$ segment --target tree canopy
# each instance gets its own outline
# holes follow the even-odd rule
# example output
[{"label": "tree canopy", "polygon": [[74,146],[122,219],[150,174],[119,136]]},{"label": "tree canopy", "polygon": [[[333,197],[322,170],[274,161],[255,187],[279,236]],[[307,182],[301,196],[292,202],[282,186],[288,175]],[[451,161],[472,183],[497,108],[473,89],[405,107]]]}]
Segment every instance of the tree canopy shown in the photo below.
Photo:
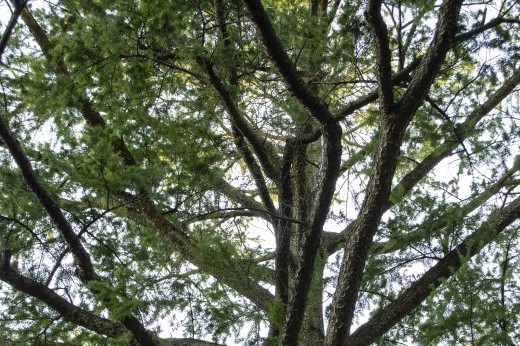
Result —
[{"label": "tree canopy", "polygon": [[2,18],[0,49],[0,343],[56,345],[184,345],[237,343],[245,345],[492,344],[520,344],[520,98],[520,6],[516,0],[465,1],[461,0],[306,0],[189,0],[70,0],[37,2],[1,1]]}]

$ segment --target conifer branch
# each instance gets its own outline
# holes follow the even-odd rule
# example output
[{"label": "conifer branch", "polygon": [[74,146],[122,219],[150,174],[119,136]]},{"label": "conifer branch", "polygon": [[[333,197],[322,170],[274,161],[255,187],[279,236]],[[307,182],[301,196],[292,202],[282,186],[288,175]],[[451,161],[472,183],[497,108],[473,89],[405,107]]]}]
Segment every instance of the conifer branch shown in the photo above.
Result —
[{"label": "conifer branch", "polygon": [[332,305],[332,312],[329,321],[326,345],[336,345],[342,342],[348,336],[354,313],[366,261],[373,237],[377,230],[391,191],[391,186],[403,137],[407,127],[438,72],[453,41],[457,27],[458,17],[462,0],[447,0],[442,4],[435,34],[429,49],[420,63],[405,94],[395,109],[382,107],[381,124],[379,142],[373,164],[374,170],[369,182],[364,200],[353,230],[349,236],[339,275],[338,282]]},{"label": "conifer branch", "polygon": [[390,113],[394,105],[394,100],[392,86],[392,75],[391,58],[390,45],[386,26],[381,13],[382,0],[369,0],[365,14],[367,21],[368,22],[374,35],[376,50],[376,61],[377,59],[376,69],[378,77],[378,93],[381,101],[380,103],[384,113]]},{"label": "conifer branch", "polygon": [[249,10],[252,20],[256,25],[261,38],[267,51],[277,67],[281,75],[282,75],[290,90],[303,106],[307,108],[315,119],[322,124],[335,122],[327,106],[306,84],[299,74],[299,73],[287,54],[279,38],[275,32],[271,22],[260,0],[245,0],[245,3]]},{"label": "conifer branch", "polygon": [[[256,286],[252,283],[242,283],[238,282],[234,279],[235,275],[231,270],[222,270],[214,267],[209,263],[207,263],[200,257],[200,250],[192,240],[184,231],[181,225],[175,224],[159,213],[155,204],[146,194],[142,194],[139,199],[122,191],[116,191],[114,195],[126,202],[131,202],[135,208],[153,225],[159,235],[163,236],[166,239],[180,252],[186,255],[186,259],[192,261],[217,277],[223,277],[226,272],[228,280],[224,279],[229,285],[264,309],[266,309],[272,299],[272,295],[265,289],[258,285]],[[27,9],[22,12],[22,18],[35,38],[45,56],[51,65],[54,60],[52,53],[53,46],[42,27],[36,21]],[[86,98],[82,96],[80,99],[80,108],[82,114],[90,125],[103,128],[107,125],[99,113],[95,111],[90,101]],[[112,144],[114,151],[122,157],[123,161],[126,166],[135,166],[137,163],[123,139],[119,138],[114,140]],[[69,73],[63,59],[57,59],[58,63],[56,73],[66,75]]]},{"label": "conifer branch", "polygon": [[520,170],[520,157],[517,157],[512,167],[505,172],[498,180],[479,193],[472,196],[466,204],[461,206],[457,205],[447,209],[439,216],[426,218],[417,229],[404,234],[399,238],[394,241],[373,244],[371,251],[376,254],[386,254],[398,250],[422,240],[426,237],[433,237],[443,229],[449,225],[457,224],[461,224],[464,218],[483,205],[501,189],[509,183],[513,175]]},{"label": "conifer branch", "polygon": [[463,265],[483,248],[494,241],[499,234],[512,223],[520,218],[520,197],[491,215],[476,231],[467,237],[421,277],[405,290],[391,303],[384,308],[367,322],[361,326],[344,341],[343,345],[353,345],[357,346],[368,345],[374,342],[393,326],[419,305],[446,280],[453,276]]},{"label": "conifer branch", "polygon": [[122,325],[98,316],[77,307],[66,300],[47,287],[29,278],[22,275],[9,266],[8,267],[4,254],[4,260],[0,270],[0,280],[4,281],[16,289],[43,302],[61,315],[64,319],[77,325],[100,334],[115,338],[117,338],[127,333],[126,328]]},{"label": "conifer branch", "polygon": [[231,94],[217,74],[212,63],[206,58],[198,57],[198,62],[204,69],[208,75],[210,81],[222,99],[234,125],[238,130],[240,134],[246,138],[248,142],[252,147],[262,166],[265,174],[271,179],[276,182],[279,178],[280,174],[279,163],[276,156],[267,146],[267,142],[261,140],[241,113],[238,107],[232,98]]}]

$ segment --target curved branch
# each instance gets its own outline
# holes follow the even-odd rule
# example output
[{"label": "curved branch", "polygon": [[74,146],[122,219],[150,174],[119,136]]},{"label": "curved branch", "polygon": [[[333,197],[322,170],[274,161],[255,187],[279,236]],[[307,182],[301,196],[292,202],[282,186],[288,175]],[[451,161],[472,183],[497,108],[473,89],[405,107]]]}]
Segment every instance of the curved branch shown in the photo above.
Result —
[{"label": "curved branch", "polygon": [[98,278],[94,270],[90,256],[84,247],[79,238],[68,221],[63,214],[59,206],[39,180],[34,172],[31,164],[24,152],[19,142],[13,135],[9,129],[3,117],[0,117],[0,136],[20,169],[23,177],[27,185],[32,191],[38,199],[54,222],[55,222],[78,262],[80,280],[85,281],[95,280]]}]

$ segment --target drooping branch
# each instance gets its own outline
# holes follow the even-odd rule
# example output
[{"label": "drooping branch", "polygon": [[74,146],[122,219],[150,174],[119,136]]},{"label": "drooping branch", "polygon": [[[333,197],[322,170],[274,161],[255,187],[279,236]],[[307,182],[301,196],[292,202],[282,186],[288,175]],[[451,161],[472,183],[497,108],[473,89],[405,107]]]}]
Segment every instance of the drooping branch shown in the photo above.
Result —
[{"label": "drooping branch", "polygon": [[[71,225],[65,217],[56,201],[52,197],[36,176],[29,160],[23,151],[19,142],[10,131],[4,119],[0,116],[0,136],[9,150],[12,156],[19,167],[26,183],[38,199],[50,217],[56,224],[78,264],[79,269],[77,273],[82,282],[86,283],[101,280],[101,277],[95,272],[90,255],[83,245],[79,237],[74,231]],[[136,318],[130,315],[127,315],[122,318],[122,322],[132,333],[135,338],[139,341],[145,342],[152,346],[156,344],[155,337],[148,331],[144,327]],[[94,289],[93,293],[97,293]]]},{"label": "drooping branch", "polygon": [[[66,242],[78,263],[78,277],[85,283],[89,283],[101,279],[95,271],[89,254],[81,242],[80,238],[74,231],[71,225],[65,217],[56,201],[52,197],[47,190],[41,183],[34,172],[31,164],[24,152],[19,142],[11,132],[6,121],[0,116],[0,136],[20,169],[23,177],[26,183],[38,199],[50,217],[56,224]],[[137,341],[155,345],[156,343],[154,336],[150,334],[136,318],[130,315],[126,315],[121,319],[124,326],[130,330]],[[11,279],[17,273],[6,269],[6,274],[11,274]],[[23,10],[24,6],[20,6],[17,10]],[[4,51],[0,51],[0,58],[3,52]]]},{"label": "drooping branch", "polygon": [[478,253],[487,245],[494,241],[499,234],[514,221],[520,219],[520,196],[500,210],[492,214],[485,223],[450,252],[408,288],[396,299],[368,321],[357,329],[351,336],[346,339],[344,345],[370,345],[419,305],[438,287],[447,279],[451,277],[472,257]]},{"label": "drooping branch", "polygon": [[[159,235],[163,237],[180,252],[186,255],[186,259],[213,275],[220,278],[228,285],[263,309],[267,308],[272,299],[272,295],[265,289],[255,283],[250,282],[244,283],[235,279],[235,275],[230,269],[222,270],[217,264],[213,265],[200,257],[200,250],[183,229],[182,225],[177,224],[169,220],[157,210],[155,203],[144,193],[138,198],[123,191],[114,191],[115,196],[133,205],[133,210],[138,210],[156,230]],[[54,47],[43,29],[26,9],[22,14],[22,18],[28,27],[45,56],[51,65],[57,60],[56,74],[68,75],[68,70],[62,58],[55,58],[52,51]],[[91,126],[106,128],[106,123],[99,113],[94,108],[91,103],[86,97],[79,93],[81,102],[79,108],[83,116]],[[123,139],[117,138],[112,143],[113,150],[120,155],[125,166],[135,166],[137,163]],[[142,219],[135,215],[139,223]],[[259,210],[264,208],[260,206]]]},{"label": "drooping branch", "polygon": [[[46,286],[32,279],[22,275],[11,267],[10,258],[11,257],[10,250],[3,241],[0,241],[0,279],[19,291],[37,299],[44,303],[58,313],[66,320],[74,324],[85,328],[99,334],[114,338],[119,338],[129,333],[126,327],[119,323],[116,323],[78,307],[64,299]],[[222,345],[197,339],[175,338],[161,340],[161,345],[211,345],[220,346]],[[146,339],[141,339],[139,344],[146,345],[150,345]]]},{"label": "drooping branch", "polygon": [[0,136],[4,142],[18,166],[27,185],[31,189],[53,221],[55,222],[78,262],[80,279],[84,281],[96,280],[98,278],[94,270],[90,256],[70,224],[63,214],[59,206],[39,180],[36,175],[29,160],[25,154],[19,142],[10,131],[4,118],[0,116]]}]

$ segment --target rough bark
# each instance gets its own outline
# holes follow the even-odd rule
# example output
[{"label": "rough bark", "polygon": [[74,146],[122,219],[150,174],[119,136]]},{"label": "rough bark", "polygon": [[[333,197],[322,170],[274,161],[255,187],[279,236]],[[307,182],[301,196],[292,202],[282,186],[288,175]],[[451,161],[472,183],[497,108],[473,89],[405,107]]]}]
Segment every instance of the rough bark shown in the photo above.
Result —
[{"label": "rough bark", "polygon": [[299,262],[295,276],[293,293],[288,306],[282,334],[279,343],[285,345],[293,345],[297,344],[306,307],[308,293],[314,268],[314,261],[320,244],[322,229],[328,213],[341,163],[341,127],[331,114],[327,106],[311,89],[303,80],[294,65],[290,60],[269,19],[261,2],[257,0],[246,0],[246,5],[255,24],[266,49],[290,90],[298,100],[321,126],[323,152],[320,172],[317,184],[317,191],[309,217],[309,228],[306,232],[304,243],[298,258]]},{"label": "rough bark", "polygon": [[[369,183],[364,201],[352,232],[348,239],[339,275],[337,287],[332,305],[332,310],[327,333],[327,345],[341,345],[348,336],[353,317],[364,268],[373,237],[377,229],[391,190],[391,185],[403,136],[407,127],[438,72],[444,59],[454,40],[457,27],[458,17],[462,1],[449,0],[444,2],[441,8],[435,34],[428,50],[418,67],[405,94],[395,107],[391,104],[381,104],[381,122],[379,142],[373,163],[374,169]],[[386,79],[379,79],[379,89],[381,94],[388,93],[384,90],[392,84]],[[383,60],[390,58],[381,53],[378,57],[381,66],[389,64]],[[390,102],[389,96],[380,95],[380,99],[384,102]],[[380,7],[380,2],[375,2],[373,11]],[[377,17],[371,16],[377,20],[372,26],[378,26]],[[379,78],[389,78],[382,74]],[[382,34],[377,30],[375,36]]]},{"label": "rough bark", "polygon": [[401,293],[397,299],[383,309],[366,323],[361,326],[351,335],[342,344],[355,346],[368,345],[374,342],[427,298],[442,282],[450,277],[465,263],[485,246],[492,242],[506,227],[519,218],[520,212],[520,198],[517,198],[502,209],[492,214],[486,222],[472,234],[459,244],[435,265],[425,273],[422,277]]}]

